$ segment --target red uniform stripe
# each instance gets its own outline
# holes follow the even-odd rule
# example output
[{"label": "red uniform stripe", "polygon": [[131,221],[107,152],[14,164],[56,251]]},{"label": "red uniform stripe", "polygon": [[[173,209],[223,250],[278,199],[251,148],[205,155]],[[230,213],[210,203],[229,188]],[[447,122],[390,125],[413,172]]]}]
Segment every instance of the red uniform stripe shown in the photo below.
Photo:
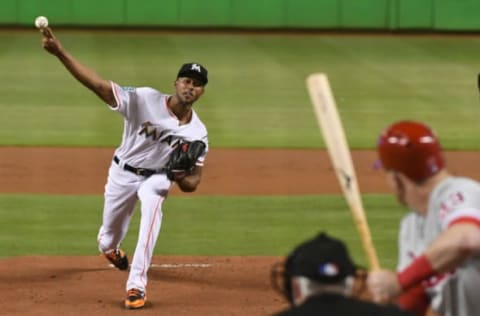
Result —
[{"label": "red uniform stripe", "polygon": [[480,219],[477,218],[464,216],[465,217],[459,217],[453,220],[449,223],[449,227],[458,223],[471,223],[476,225],[480,227]]}]

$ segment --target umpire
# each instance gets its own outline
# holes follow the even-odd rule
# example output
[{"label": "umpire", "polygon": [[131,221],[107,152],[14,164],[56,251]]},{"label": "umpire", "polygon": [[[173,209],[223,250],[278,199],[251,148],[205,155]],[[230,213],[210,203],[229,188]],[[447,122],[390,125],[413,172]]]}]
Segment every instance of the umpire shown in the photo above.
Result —
[{"label": "umpire", "polygon": [[274,288],[280,291],[291,304],[291,308],[274,315],[278,316],[299,315],[308,316],[312,315],[365,316],[383,315],[388,316],[404,316],[413,315],[391,305],[378,305],[366,300],[370,297],[366,284],[367,272],[359,268],[353,263],[343,242],[337,239],[333,238],[322,232],[312,239],[305,242],[292,251],[284,263],[277,263],[272,270],[272,280]]}]

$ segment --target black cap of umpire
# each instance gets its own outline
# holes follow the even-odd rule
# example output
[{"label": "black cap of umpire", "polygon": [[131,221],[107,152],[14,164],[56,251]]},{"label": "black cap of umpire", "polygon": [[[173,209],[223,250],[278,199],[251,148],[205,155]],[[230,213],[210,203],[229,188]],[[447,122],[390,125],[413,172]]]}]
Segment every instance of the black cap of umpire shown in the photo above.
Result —
[{"label": "black cap of umpire", "polygon": [[186,63],[181,66],[181,67],[178,73],[177,78],[182,77],[186,77],[193,78],[198,80],[203,84],[201,85],[206,85],[208,82],[208,72],[206,68],[202,65],[198,63]]},{"label": "black cap of umpire", "polygon": [[290,268],[291,276],[303,276],[315,281],[322,283],[326,283],[330,284],[339,282],[351,275],[355,275],[357,267],[351,259],[344,243],[337,239],[333,238],[322,232],[316,237],[300,245],[292,252],[291,257]]}]

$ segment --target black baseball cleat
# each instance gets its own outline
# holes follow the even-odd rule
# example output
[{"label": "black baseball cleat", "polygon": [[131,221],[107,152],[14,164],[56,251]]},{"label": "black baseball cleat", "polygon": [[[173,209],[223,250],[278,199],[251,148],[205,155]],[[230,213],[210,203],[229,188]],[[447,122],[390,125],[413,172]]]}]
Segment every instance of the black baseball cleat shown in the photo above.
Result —
[{"label": "black baseball cleat", "polygon": [[120,249],[115,250],[108,253],[104,253],[104,255],[114,266],[120,270],[127,270],[129,266],[129,262],[126,254]]}]

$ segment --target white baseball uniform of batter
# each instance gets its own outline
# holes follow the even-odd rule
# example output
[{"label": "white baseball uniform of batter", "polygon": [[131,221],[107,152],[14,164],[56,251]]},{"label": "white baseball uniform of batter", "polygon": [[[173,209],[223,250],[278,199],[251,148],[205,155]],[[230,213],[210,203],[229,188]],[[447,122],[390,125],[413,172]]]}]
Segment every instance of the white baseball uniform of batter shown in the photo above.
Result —
[{"label": "white baseball uniform of batter", "polygon": [[[413,255],[417,255],[424,251],[427,246],[435,240],[442,231],[455,222],[464,221],[475,223],[480,226],[480,183],[467,178],[455,177],[449,177],[436,186],[431,194],[426,217],[424,218],[416,214],[410,214],[405,217],[400,227],[400,237],[399,268],[403,268],[411,262]],[[428,291],[432,297],[432,308],[441,316],[468,316],[480,314],[480,257],[476,255],[469,259],[457,269],[440,280],[430,280],[431,286]]]},{"label": "white baseball uniform of batter", "polygon": [[115,151],[115,155],[118,159],[118,163],[113,161],[109,169],[108,177],[105,189],[105,198],[103,214],[103,222],[98,234],[98,244],[101,252],[106,252],[119,247],[127,232],[137,201],[141,202],[141,216],[139,233],[136,248],[131,263],[129,275],[126,286],[127,290],[133,288],[146,291],[147,279],[147,272],[150,265],[155,245],[160,231],[162,220],[162,204],[166,198],[173,182],[169,180],[164,172],[154,174],[149,177],[141,176],[124,169],[125,164],[138,168],[145,168],[159,170],[165,165],[171,152],[178,143],[184,141],[202,140],[207,144],[207,148],[196,164],[202,166],[208,150],[208,141],[206,128],[193,109],[191,121],[187,124],[179,125],[179,120],[167,107],[168,95],[147,87],[135,88],[123,87],[111,82],[117,105],[111,109],[120,113],[124,118],[124,130],[121,144]]},{"label": "white baseball uniform of batter", "polygon": [[[397,271],[401,271],[407,267],[417,257],[426,249],[425,226],[425,217],[413,211],[411,211],[402,218],[399,229],[398,248],[398,256]],[[438,295],[441,280],[437,277],[432,277],[427,283],[423,283],[423,286],[428,296],[432,298]]]},{"label": "white baseball uniform of batter", "polygon": [[425,241],[424,232],[425,218],[421,215],[413,211],[411,211],[403,217],[400,223],[398,242],[398,256],[397,271],[400,271],[407,267],[425,248],[424,239]]}]

